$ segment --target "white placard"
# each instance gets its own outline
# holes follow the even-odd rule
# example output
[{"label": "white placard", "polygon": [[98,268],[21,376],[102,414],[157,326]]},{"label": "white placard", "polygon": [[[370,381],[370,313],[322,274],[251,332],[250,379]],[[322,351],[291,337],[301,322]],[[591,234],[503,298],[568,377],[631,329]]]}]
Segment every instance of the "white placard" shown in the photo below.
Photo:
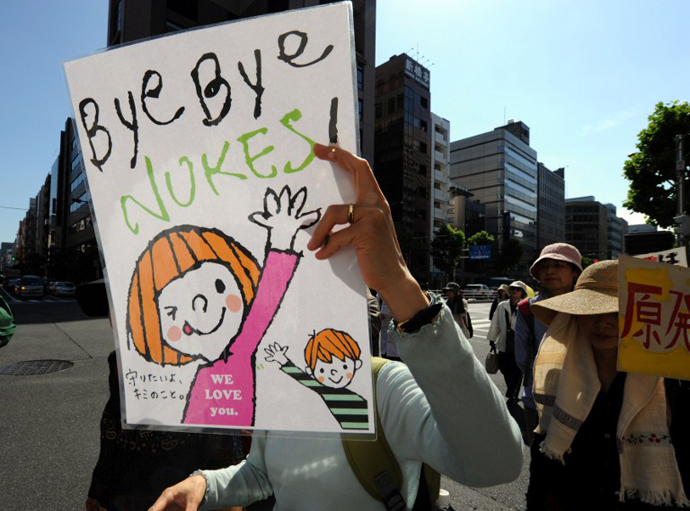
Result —
[{"label": "white placard", "polygon": [[686,251],[684,247],[680,247],[657,252],[637,255],[635,257],[652,261],[666,263],[686,267],[688,266],[687,261]]},{"label": "white placard", "polygon": [[184,32],[108,51],[65,64],[107,278],[117,343],[127,424],[166,427],[207,427],[326,432],[373,432],[369,334],[365,290],[353,250],[346,250],[324,263],[305,248],[314,224],[329,204],[353,202],[354,193],[347,173],[313,157],[313,143],[334,141],[354,152],[357,146],[357,99],[351,5],[343,3],[278,14]]}]

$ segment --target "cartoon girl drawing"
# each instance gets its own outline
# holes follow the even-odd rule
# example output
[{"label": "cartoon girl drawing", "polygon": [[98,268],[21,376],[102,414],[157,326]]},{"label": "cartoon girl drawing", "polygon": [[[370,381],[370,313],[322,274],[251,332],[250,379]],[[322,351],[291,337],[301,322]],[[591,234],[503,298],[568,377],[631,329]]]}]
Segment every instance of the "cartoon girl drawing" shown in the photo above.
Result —
[{"label": "cartoon girl drawing", "polygon": [[320,396],[343,430],[360,430],[369,428],[367,401],[358,394],[347,388],[362,365],[360,346],[348,333],[328,328],[312,335],[305,348],[304,355],[307,366],[304,371],[295,365],[287,356],[288,347],[275,343],[265,348],[267,362],[279,363],[281,371]]},{"label": "cartoon girl drawing", "polygon": [[265,193],[263,210],[249,216],[250,221],[268,229],[265,261],[262,269],[245,248],[236,241],[217,229],[186,225],[177,226],[160,233],[150,242],[137,261],[130,285],[128,308],[128,339],[131,346],[149,361],[162,365],[181,365],[200,359],[207,362],[198,369],[190,390],[182,421],[187,424],[246,427],[254,425],[255,407],[255,351],[278,310],[302,256],[293,246],[298,232],[315,224],[320,219],[320,210],[302,213],[307,195],[305,187],[293,194],[286,185],[278,195],[270,187]]}]

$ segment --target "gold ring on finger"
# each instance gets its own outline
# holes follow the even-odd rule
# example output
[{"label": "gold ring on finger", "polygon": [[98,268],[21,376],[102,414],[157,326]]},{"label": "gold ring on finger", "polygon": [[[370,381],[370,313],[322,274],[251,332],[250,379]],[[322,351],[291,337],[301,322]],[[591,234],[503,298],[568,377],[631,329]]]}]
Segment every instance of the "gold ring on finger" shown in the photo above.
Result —
[{"label": "gold ring on finger", "polygon": [[347,217],[347,221],[350,225],[351,224],[354,222],[354,204],[349,204],[348,212]]}]

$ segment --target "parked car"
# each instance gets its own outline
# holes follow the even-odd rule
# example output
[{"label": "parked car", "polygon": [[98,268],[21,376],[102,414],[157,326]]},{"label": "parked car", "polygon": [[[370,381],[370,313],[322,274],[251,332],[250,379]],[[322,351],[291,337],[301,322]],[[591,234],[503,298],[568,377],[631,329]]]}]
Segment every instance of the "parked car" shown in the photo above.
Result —
[{"label": "parked car", "polygon": [[30,297],[41,298],[44,294],[44,288],[43,281],[40,277],[32,275],[24,275],[19,281],[16,287],[16,295],[21,298],[26,298]]},{"label": "parked car", "polygon": [[16,290],[16,287],[20,279],[17,277],[7,277],[4,286],[6,290],[10,293],[15,294]]},{"label": "parked car", "polygon": [[75,295],[76,286],[71,282],[58,281],[53,283],[51,291],[54,296],[71,297]]},{"label": "parked car", "polygon": [[465,299],[486,300],[493,299],[494,293],[487,285],[483,284],[467,284],[463,290]]}]

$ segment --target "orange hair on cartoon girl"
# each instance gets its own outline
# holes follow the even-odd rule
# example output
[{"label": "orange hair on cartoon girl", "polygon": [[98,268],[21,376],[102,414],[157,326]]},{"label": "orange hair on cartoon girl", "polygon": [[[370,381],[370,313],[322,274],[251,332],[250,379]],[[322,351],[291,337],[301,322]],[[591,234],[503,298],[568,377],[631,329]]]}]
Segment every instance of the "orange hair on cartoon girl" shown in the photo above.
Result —
[{"label": "orange hair on cartoon girl", "polygon": [[245,309],[253,301],[261,270],[257,262],[247,250],[232,238],[216,229],[187,225],[181,225],[161,232],[150,242],[137,261],[130,285],[128,296],[128,315],[127,320],[128,338],[138,352],[148,360],[163,365],[183,365],[197,358],[179,352],[165,341],[161,329],[161,318],[157,301],[160,294],[167,285],[207,262],[219,263],[227,268],[237,283]]}]

